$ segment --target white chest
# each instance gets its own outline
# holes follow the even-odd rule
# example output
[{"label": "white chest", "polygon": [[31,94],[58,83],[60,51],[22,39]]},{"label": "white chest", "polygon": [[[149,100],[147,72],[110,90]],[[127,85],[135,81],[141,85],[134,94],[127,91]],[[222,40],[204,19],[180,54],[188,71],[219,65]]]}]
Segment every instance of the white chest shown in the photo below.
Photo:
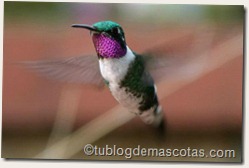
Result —
[{"label": "white chest", "polygon": [[101,74],[105,80],[106,80],[111,84],[118,84],[125,76],[128,70],[130,63],[135,60],[135,56],[129,48],[127,46],[127,51],[126,55],[120,58],[116,58],[110,59],[112,58],[106,59],[100,59],[99,62],[100,70]]},{"label": "white chest", "polygon": [[119,84],[125,76],[126,75],[130,65],[134,60],[135,56],[127,46],[127,51],[126,55],[121,58],[117,59],[100,59],[99,61],[100,71],[104,79],[108,81],[109,83],[109,88],[112,94],[117,101],[122,105],[134,112],[138,109],[139,103],[141,100],[132,95],[132,94],[125,91],[125,88],[120,88]]}]

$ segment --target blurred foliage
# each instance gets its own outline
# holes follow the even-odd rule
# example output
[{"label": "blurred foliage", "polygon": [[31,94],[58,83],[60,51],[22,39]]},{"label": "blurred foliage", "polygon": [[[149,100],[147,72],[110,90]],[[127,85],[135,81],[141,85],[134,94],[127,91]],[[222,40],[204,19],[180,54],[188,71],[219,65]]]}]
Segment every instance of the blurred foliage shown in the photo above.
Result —
[{"label": "blurred foliage", "polygon": [[147,4],[142,5],[138,4],[126,4],[126,9],[130,9],[128,13],[127,10],[123,10],[124,6],[119,6],[119,11],[122,16],[127,16],[131,20],[139,18],[141,20],[149,22],[153,24],[160,23],[158,24],[167,23],[181,24],[202,23],[230,23],[239,22],[243,21],[244,17],[244,7],[236,5],[161,5],[153,4],[155,5]]},{"label": "blurred foliage", "polygon": [[244,6],[232,5],[222,5],[218,6],[212,5],[214,6],[207,6],[207,9],[205,11],[208,19],[212,21],[219,22],[224,22],[235,21],[233,22],[239,21],[243,21],[244,19],[245,10],[244,12]]},{"label": "blurred foliage", "polygon": [[244,6],[232,5],[174,5],[140,4],[121,4],[81,3],[53,2],[17,2],[11,1],[9,2],[4,2],[4,12],[5,22],[18,21],[41,22],[39,21],[52,22],[57,22],[63,21],[74,18],[85,18],[83,20],[88,17],[95,17],[99,19],[113,19],[117,18],[124,21],[139,22],[162,23],[181,23],[185,24],[197,22],[212,22],[216,23],[239,22],[243,21],[244,17]]},{"label": "blurred foliage", "polygon": [[17,20],[24,21],[32,21],[36,22],[43,21],[47,22],[52,21],[59,20],[67,18],[67,14],[69,13],[69,10],[67,10],[67,3],[53,2],[21,2],[7,1],[9,2],[4,2],[4,13],[5,21],[19,21]]}]

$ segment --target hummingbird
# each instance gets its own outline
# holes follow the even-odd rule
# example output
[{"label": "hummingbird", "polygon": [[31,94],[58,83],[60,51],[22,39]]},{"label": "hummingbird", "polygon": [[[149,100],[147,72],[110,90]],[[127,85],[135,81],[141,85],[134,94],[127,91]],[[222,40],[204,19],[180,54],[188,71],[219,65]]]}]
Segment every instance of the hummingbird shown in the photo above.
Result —
[{"label": "hummingbird", "polygon": [[97,54],[99,65],[100,72],[102,77],[106,84],[109,88],[114,98],[124,107],[131,112],[139,116],[146,124],[150,124],[156,127],[160,127],[163,123],[163,112],[158,100],[156,88],[152,77],[148,71],[145,66],[145,62],[142,55],[139,55],[129,48],[126,42],[124,32],[122,28],[118,23],[111,21],[102,21],[96,23],[92,25],[80,24],[73,24],[72,27],[77,28],[81,28],[89,30]]},{"label": "hummingbird", "polygon": [[81,56],[61,59],[37,61],[31,61],[23,62],[26,66],[37,71],[50,78],[70,82],[93,84],[100,86],[106,84],[114,97],[119,103],[121,105],[129,111],[140,117],[144,123],[158,127],[162,130],[164,129],[163,110],[159,103],[158,99],[156,86],[147,66],[148,61],[146,56],[140,55],[130,49],[126,42],[124,30],[122,28],[118,23],[111,21],[100,21],[92,25],[82,24],[73,24],[72,28],[82,28],[90,31],[90,35],[96,51],[96,55]]},{"label": "hummingbird", "polygon": [[107,86],[115,99],[125,108],[132,113],[140,117],[143,122],[154,127],[159,128],[160,134],[165,135],[165,129],[167,124],[165,114],[159,102],[157,94],[157,89],[154,81],[160,80],[173,82],[185,80],[191,81],[200,75],[206,65],[209,53],[215,41],[214,36],[218,30],[214,29],[196,28],[195,31],[191,30],[187,32],[185,28],[182,35],[180,32],[178,37],[172,40],[165,45],[156,46],[150,50],[141,54],[137,54],[127,45],[123,28],[118,23],[111,21],[100,21],[92,25],[84,24],[73,24],[72,28],[82,28],[89,31],[96,53],[93,55],[78,56],[48,60],[32,61],[23,61],[22,63],[28,68],[36,71],[40,74],[49,78],[66,82],[85,84],[92,84],[99,87]]}]

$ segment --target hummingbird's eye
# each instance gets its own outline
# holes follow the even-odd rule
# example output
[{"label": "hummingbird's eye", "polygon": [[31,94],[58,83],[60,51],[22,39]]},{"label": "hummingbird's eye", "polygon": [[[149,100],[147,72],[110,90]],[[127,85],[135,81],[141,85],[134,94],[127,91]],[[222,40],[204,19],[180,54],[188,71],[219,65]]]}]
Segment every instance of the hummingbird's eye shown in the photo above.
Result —
[{"label": "hummingbird's eye", "polygon": [[115,27],[110,31],[114,34],[119,34],[120,33],[120,29],[116,27]]},{"label": "hummingbird's eye", "polygon": [[114,37],[121,38],[121,40],[125,42],[124,34],[122,28],[118,27],[115,27],[110,30],[110,34]]}]

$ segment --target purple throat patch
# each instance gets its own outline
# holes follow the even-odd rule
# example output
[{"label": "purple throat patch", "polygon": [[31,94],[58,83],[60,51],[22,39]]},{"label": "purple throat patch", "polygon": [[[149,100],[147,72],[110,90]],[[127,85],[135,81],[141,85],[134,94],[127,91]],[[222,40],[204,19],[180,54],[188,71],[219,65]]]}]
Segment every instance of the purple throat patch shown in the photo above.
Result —
[{"label": "purple throat patch", "polygon": [[125,49],[121,47],[121,45],[115,40],[114,39],[103,34],[93,34],[92,39],[93,37],[93,42],[97,53],[101,56],[105,58],[119,58],[125,55],[126,53],[126,47]]}]

